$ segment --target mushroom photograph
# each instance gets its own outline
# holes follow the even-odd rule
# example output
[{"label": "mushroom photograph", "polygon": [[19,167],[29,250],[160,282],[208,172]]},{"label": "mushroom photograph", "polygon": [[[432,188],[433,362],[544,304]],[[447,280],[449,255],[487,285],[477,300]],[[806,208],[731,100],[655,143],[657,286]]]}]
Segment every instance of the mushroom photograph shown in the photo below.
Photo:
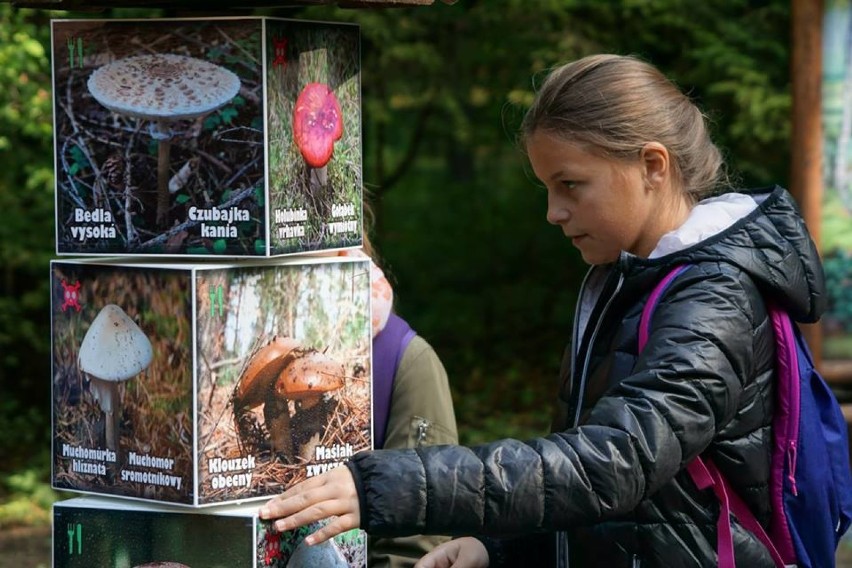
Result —
[{"label": "mushroom photograph", "polygon": [[96,69],[90,76],[87,83],[89,92],[102,105],[116,114],[148,121],[150,135],[157,145],[157,193],[156,222],[161,227],[167,226],[170,203],[169,189],[171,140],[175,133],[172,125],[178,121],[198,119],[224,106],[238,94],[241,80],[235,74],[225,68],[201,59],[173,54],[149,54],[123,58]]},{"label": "mushroom photograph", "polygon": [[146,335],[132,319],[116,304],[107,304],[100,311],[87,330],[79,349],[78,358],[78,367],[89,382],[91,395],[105,413],[105,430],[106,448],[114,451],[118,451],[117,438],[118,424],[121,411],[121,398],[118,387],[119,383],[129,380],[146,369],[152,360],[152,346]]},{"label": "mushroom photograph", "polygon": [[[199,498],[204,504],[272,495],[323,469],[338,466],[354,452],[371,447],[370,357],[371,339],[369,306],[368,267],[364,261],[342,262],[335,261],[307,264],[278,264],[202,272],[196,280],[197,293],[198,427]],[[223,473],[222,463],[237,466]],[[221,296],[224,309],[217,307]]]},{"label": "mushroom photograph", "polygon": [[144,507],[127,500],[85,499],[67,499],[58,502],[54,510],[54,533],[53,568],[262,568],[264,564],[255,564],[255,535],[257,531],[249,514],[221,514],[201,513],[187,509],[182,510]]},{"label": "mushroom photograph", "polygon": [[[52,396],[53,418],[53,479],[55,487],[171,502],[192,503],[192,384],[191,311],[187,278],[180,278],[173,271],[148,268],[54,261],[51,268],[53,298],[52,337],[53,375]],[[79,283],[80,310],[62,310],[61,297],[68,282]]]},{"label": "mushroom photograph", "polygon": [[265,243],[264,198],[263,80],[260,20],[61,20],[53,22],[56,177],[57,251],[73,253],[104,253],[214,255],[257,255],[258,243]]},{"label": "mushroom photograph", "polygon": [[319,521],[294,530],[280,533],[271,529],[269,523],[259,523],[257,539],[257,566],[267,568],[361,568],[367,566],[367,542],[366,533],[355,528],[317,545],[308,546],[303,539],[329,521]]},{"label": "mushroom photograph", "polygon": [[[270,224],[270,242],[276,252],[356,246],[361,242],[362,212],[362,141],[359,31],[356,26],[343,24],[305,26],[295,22],[271,20],[268,26],[267,52],[275,55],[267,71],[269,97],[268,114],[270,207],[274,211],[285,212],[284,221]],[[291,215],[298,223],[288,222]],[[291,230],[295,225],[300,231]]]}]

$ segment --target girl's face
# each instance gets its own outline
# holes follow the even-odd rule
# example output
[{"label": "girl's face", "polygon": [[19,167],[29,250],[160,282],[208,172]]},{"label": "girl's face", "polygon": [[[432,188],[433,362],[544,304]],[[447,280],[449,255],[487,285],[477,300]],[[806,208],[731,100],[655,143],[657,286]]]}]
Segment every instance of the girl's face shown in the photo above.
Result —
[{"label": "girl's face", "polygon": [[660,206],[658,192],[650,190],[645,182],[646,162],[638,154],[635,161],[624,161],[605,158],[586,150],[580,145],[571,143],[546,132],[538,131],[527,139],[527,153],[536,177],[546,186],[548,199],[547,221],[560,227],[588,264],[597,265],[615,261],[622,250],[645,257],[652,251],[660,235],[651,235],[652,213]]}]

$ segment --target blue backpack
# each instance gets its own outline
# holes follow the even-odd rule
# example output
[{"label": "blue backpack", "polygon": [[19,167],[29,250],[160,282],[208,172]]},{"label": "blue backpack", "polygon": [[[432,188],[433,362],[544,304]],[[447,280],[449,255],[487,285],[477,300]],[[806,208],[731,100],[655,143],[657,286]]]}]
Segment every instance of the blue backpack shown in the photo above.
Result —
[{"label": "blue backpack", "polygon": [[[772,514],[768,530],[764,529],[718,469],[708,457],[699,456],[687,465],[688,473],[700,489],[712,488],[720,503],[720,512],[717,524],[717,552],[719,568],[733,568],[735,564],[731,528],[731,514],[735,515],[740,524],[759,538],[770,552],[777,567],[826,568],[835,566],[836,549],[852,518],[852,482],[846,424],[839,405],[831,390],[815,368],[810,352],[797,327],[786,312],[769,302],[767,306],[775,332],[777,361],[777,376],[770,491]],[[652,312],[670,283],[690,266],[678,266],[656,285],[644,307],[639,324],[639,351],[647,344]]]}]

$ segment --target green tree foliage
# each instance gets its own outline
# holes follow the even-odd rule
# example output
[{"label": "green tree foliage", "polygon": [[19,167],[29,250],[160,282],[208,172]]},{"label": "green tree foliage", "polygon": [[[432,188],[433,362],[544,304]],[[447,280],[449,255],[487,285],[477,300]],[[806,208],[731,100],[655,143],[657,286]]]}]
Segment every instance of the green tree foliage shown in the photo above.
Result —
[{"label": "green tree foliage", "polygon": [[11,8],[3,3],[0,7],[0,144],[0,210],[3,219],[0,225],[0,346],[0,385],[4,393],[0,398],[0,453],[4,456],[4,466],[14,467],[32,456],[32,447],[48,447],[49,402],[47,395],[50,382],[48,263],[53,251],[53,171],[51,125],[50,75],[47,48],[49,37],[48,21],[45,14]]}]

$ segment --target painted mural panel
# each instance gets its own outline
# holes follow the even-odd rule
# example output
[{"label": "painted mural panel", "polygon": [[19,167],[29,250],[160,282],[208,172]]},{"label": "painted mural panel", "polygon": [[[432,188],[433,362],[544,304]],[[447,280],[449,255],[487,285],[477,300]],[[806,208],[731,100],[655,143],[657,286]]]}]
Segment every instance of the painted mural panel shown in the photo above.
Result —
[{"label": "painted mural panel", "polygon": [[823,57],[823,127],[824,135],[823,184],[824,188],[821,233],[821,243],[829,295],[829,308],[823,319],[823,354],[826,359],[852,359],[852,0],[827,0],[825,7]]}]

